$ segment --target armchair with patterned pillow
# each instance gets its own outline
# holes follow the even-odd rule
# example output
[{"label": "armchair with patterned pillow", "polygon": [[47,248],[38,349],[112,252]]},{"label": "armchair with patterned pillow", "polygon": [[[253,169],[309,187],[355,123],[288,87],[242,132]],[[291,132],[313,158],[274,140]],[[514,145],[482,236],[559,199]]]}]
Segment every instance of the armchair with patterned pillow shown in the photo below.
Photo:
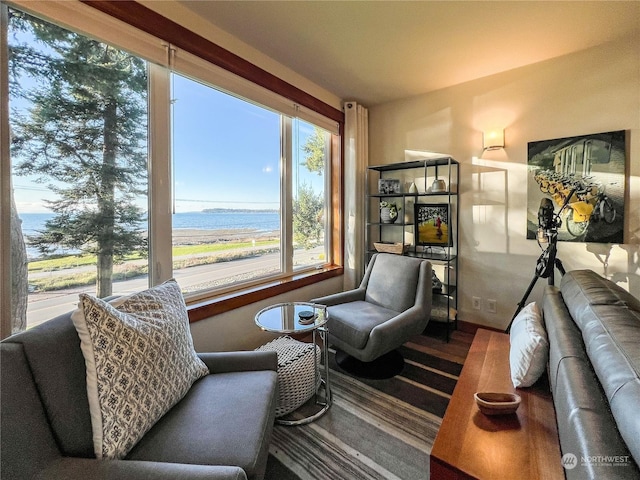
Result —
[{"label": "armchair with patterned pillow", "polygon": [[259,479],[264,477],[270,438],[275,416],[277,358],[274,352],[233,352],[197,354],[193,348],[184,301],[177,283],[172,280],[149,290],[108,302],[82,294],[78,311],[58,317],[1,342],[1,474],[3,479],[83,479],[87,478],[116,479]]}]

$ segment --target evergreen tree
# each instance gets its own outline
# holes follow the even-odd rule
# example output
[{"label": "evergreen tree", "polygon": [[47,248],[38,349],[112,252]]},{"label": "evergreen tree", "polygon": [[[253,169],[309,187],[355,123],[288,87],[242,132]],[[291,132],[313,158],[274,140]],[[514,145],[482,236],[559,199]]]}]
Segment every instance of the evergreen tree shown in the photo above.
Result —
[{"label": "evergreen tree", "polygon": [[294,241],[308,250],[313,247],[315,242],[319,241],[323,230],[323,221],[324,199],[322,194],[315,194],[310,186],[304,184],[299,188],[298,197],[294,203],[293,222]]},{"label": "evergreen tree", "polygon": [[[302,184],[293,205],[293,223],[294,241],[305,248],[310,249],[319,241],[324,228],[324,199],[322,194],[316,195],[310,185]],[[325,159],[326,143],[324,131],[314,126],[314,134],[308,138],[302,148],[305,153],[305,159],[301,164],[311,172],[322,176],[325,171]]]},{"label": "evergreen tree", "polygon": [[325,168],[325,144],[326,144],[324,131],[317,127],[314,127],[314,132],[313,136],[309,137],[303,148],[305,154],[305,160],[300,164],[307,168],[310,172],[315,173],[319,175],[323,175]]},{"label": "evergreen tree", "polygon": [[[135,199],[146,194],[147,157],[146,148],[147,116],[147,74],[145,62],[106,44],[66,30],[19,11],[10,10],[10,30],[28,33],[35,41],[10,41],[10,71],[12,75],[12,93],[30,102],[31,107],[25,117],[12,114],[14,171],[16,175],[33,175],[58,196],[55,200],[47,202],[48,208],[56,214],[37,235],[29,238],[29,244],[48,254],[61,246],[97,256],[97,296],[104,297],[112,294],[112,275],[114,261],[134,251],[146,251],[146,240],[138,229],[145,212],[135,204]],[[28,83],[26,88],[18,88],[22,75],[36,80]]]}]

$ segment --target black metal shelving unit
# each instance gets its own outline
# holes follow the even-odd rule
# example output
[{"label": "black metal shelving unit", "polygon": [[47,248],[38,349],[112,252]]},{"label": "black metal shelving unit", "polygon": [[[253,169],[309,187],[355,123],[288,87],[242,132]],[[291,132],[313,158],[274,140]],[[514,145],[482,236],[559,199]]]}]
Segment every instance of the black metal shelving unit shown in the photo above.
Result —
[{"label": "black metal shelving unit", "polygon": [[[460,164],[448,155],[436,156],[430,155],[425,159],[368,167],[366,183],[367,187],[365,239],[365,266],[376,251],[373,242],[403,243],[403,255],[428,259],[434,266],[434,271],[441,271],[438,276],[443,285],[442,291],[434,292],[431,320],[446,323],[447,341],[449,340],[451,326],[457,329],[458,289],[458,245]],[[449,208],[449,234],[452,240],[449,245],[437,246],[424,246],[416,245],[415,237],[416,225],[414,215],[414,204],[446,203]],[[393,201],[402,207],[396,223],[385,223],[381,221],[379,205],[381,201]],[[400,179],[401,191],[396,193],[378,193],[378,183],[380,179]],[[446,191],[432,192],[430,186],[435,178],[446,180]],[[419,193],[408,193],[409,183],[415,183]]]}]

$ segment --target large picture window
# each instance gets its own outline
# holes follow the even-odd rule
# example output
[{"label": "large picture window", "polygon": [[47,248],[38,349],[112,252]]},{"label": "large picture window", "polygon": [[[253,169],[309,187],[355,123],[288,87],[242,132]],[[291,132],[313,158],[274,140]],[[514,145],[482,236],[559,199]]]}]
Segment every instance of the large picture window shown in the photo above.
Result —
[{"label": "large picture window", "polygon": [[173,275],[190,299],[231,292],[331,263],[330,206],[330,149],[332,134],[320,126],[244,98],[203,79],[151,63],[135,54],[12,8],[7,8],[4,44],[8,51],[9,93],[10,104],[8,121],[11,131],[10,165],[12,192],[1,200],[11,204],[11,238],[13,331],[19,331],[73,309],[80,291],[104,297],[135,291]]},{"label": "large picture window", "polygon": [[280,225],[281,131],[281,115],[176,74],[172,77],[172,139],[174,197],[173,230],[174,269],[180,269],[176,277],[184,292],[196,292],[207,288],[226,287],[264,276],[282,272],[280,259],[281,231]]}]

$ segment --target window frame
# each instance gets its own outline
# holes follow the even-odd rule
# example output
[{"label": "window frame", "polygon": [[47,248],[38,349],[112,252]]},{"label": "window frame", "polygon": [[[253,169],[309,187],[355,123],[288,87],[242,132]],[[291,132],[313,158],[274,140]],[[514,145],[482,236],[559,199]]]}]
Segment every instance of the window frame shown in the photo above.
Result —
[{"label": "window frame", "polygon": [[172,45],[224,69],[240,77],[248,80],[277,94],[290,99],[309,110],[311,115],[315,113],[337,122],[343,127],[344,123],[344,112],[331,106],[248,61],[144,6],[134,1],[126,2],[115,0],[79,0],[83,3],[124,22],[144,32],[168,42]]},{"label": "window frame", "polygon": [[[329,206],[327,231],[329,235],[332,262],[308,271],[290,271],[276,278],[263,279],[240,290],[203,292],[187,299],[190,321],[196,321],[343,274],[343,220],[342,211],[343,197],[342,160],[344,124],[344,113],[320,100],[136,2],[102,1],[80,1],[96,10],[95,15],[108,14],[110,23],[122,21],[134,28],[127,31],[128,37],[151,35],[261,87],[295,103],[292,107],[300,114],[296,117],[325,128],[322,122],[315,123],[313,119],[329,119],[337,124],[337,135],[332,133],[330,141],[330,162],[326,181],[332,187],[326,193]],[[153,96],[170,97],[169,89],[150,89],[149,124],[155,126],[149,130],[150,143],[149,194],[150,212],[167,210],[170,223],[171,195],[154,194],[170,176],[170,145],[166,142],[158,143],[158,139],[164,138],[169,125],[158,122],[158,118],[171,118],[159,109],[170,109],[169,102],[152,101]],[[151,214],[149,231],[154,241],[150,246],[149,283],[155,285],[171,276],[170,252],[168,263],[165,255],[156,255],[160,251],[171,251],[171,238],[158,233],[167,229],[166,219]],[[10,299],[10,259],[6,248],[2,260],[2,277],[0,281],[2,300]],[[10,334],[10,315],[4,315],[5,306],[10,311],[9,302],[3,301],[2,339]],[[2,185],[10,184],[10,172],[3,147],[3,161],[0,169]],[[150,76],[155,68],[157,75],[165,75],[168,85],[170,72],[165,66],[153,65],[154,59],[146,56],[150,63]],[[38,4],[19,1],[6,3],[38,14]],[[4,218],[9,203],[2,197],[2,217]],[[2,93],[3,97],[2,108],[6,109],[7,92],[3,86]],[[8,235],[7,229],[1,228],[0,234],[4,240]],[[49,4],[45,9],[57,8]],[[57,18],[52,20],[66,25]],[[8,119],[8,113],[3,113],[3,117]],[[1,142],[8,147],[9,142]]]},{"label": "window frame", "polygon": [[[10,245],[11,239],[11,210],[9,194],[12,190],[10,159],[10,138],[8,126],[9,109],[8,104],[9,89],[8,82],[8,55],[6,42],[0,42],[0,245]],[[12,279],[13,275],[11,267],[11,248],[0,248],[0,319],[0,339],[6,338],[12,334]],[[6,38],[7,10],[4,5],[0,5],[0,32],[1,38]]]}]

